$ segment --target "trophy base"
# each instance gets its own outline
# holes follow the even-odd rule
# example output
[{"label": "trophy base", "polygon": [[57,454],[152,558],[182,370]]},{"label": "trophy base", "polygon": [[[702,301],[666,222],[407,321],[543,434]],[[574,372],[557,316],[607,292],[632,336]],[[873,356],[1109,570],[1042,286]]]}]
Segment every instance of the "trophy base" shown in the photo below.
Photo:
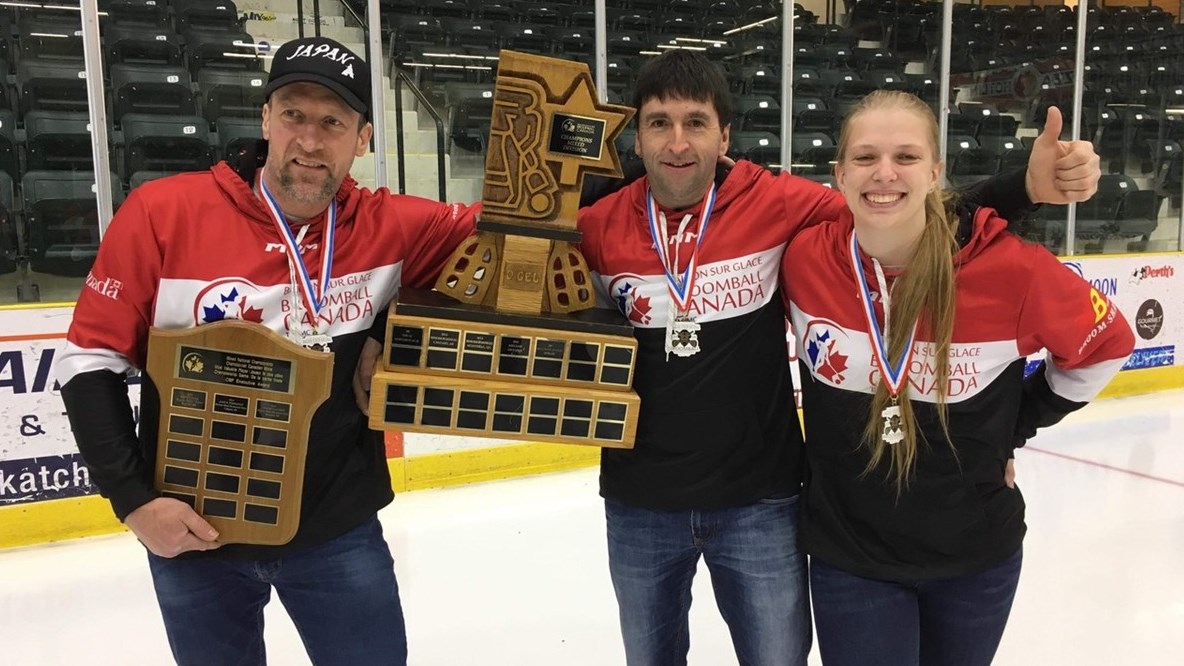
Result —
[{"label": "trophy base", "polygon": [[371,390],[371,425],[375,428],[631,448],[640,400],[631,389],[636,350],[632,327],[617,314],[606,310],[586,310],[570,315],[504,313],[485,306],[460,304],[443,294],[424,290],[403,289],[387,320],[386,349]]},{"label": "trophy base", "polygon": [[591,445],[613,448],[632,448],[640,402],[636,393],[523,383],[480,381],[406,373],[378,371],[375,376],[370,399],[370,425],[376,429],[395,429],[412,432]]}]

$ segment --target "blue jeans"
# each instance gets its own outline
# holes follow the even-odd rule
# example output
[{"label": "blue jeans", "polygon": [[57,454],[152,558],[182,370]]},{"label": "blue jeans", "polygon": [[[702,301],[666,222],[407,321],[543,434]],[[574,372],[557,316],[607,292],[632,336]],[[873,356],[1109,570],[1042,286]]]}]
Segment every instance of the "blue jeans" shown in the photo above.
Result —
[{"label": "blue jeans", "polygon": [[1006,625],[1018,583],[1022,560],[1022,549],[1001,564],[981,573],[963,577],[914,583],[895,583],[862,578],[812,558],[810,565],[811,589],[816,627],[822,660],[826,666],[903,666],[910,665],[937,666],[986,666],[991,663]]},{"label": "blue jeans", "polygon": [[618,604],[628,666],[684,665],[689,651],[689,615],[692,581],[701,555],[707,563],[717,604],[729,629],[740,666],[804,666],[812,643],[805,558],[797,547],[798,497],[784,499],[764,500],[748,506],[712,511],[658,511],[634,507],[606,500],[609,566]]},{"label": "blue jeans", "polygon": [[312,662],[318,665],[405,664],[407,657],[406,635],[392,558],[376,516],[354,529],[324,544],[273,560],[231,560],[214,557],[168,559],[149,554],[149,562],[172,653],[179,666],[258,666],[267,663],[263,640],[264,606],[268,603],[273,585],[299,633]]}]

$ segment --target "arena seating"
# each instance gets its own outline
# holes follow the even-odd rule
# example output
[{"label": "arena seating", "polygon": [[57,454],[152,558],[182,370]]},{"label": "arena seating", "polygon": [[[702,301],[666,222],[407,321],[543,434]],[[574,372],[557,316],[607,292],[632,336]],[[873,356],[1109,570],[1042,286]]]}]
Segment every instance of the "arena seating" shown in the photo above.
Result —
[{"label": "arena seating", "polygon": [[[290,0],[228,0],[100,0],[104,83],[119,197],[142,182],[240,152],[259,136],[258,118],[270,52],[302,33]],[[13,256],[35,256],[38,269],[78,274],[94,239],[52,217],[63,210],[76,222],[94,213],[64,194],[91,187],[88,104],[78,12],[59,9],[50,2],[0,6],[0,143],[0,272],[11,269]],[[1178,209],[1184,184],[1184,118],[1171,110],[1184,108],[1184,29],[1168,11],[1147,7],[1088,7],[1082,136],[1095,142],[1107,173],[1105,192],[1077,210],[1079,237],[1146,242],[1156,231],[1164,200]],[[458,157],[481,155],[488,131],[491,89],[498,49],[507,48],[592,62],[595,15],[588,3],[523,0],[382,0],[381,30],[395,65],[407,71],[447,120],[448,150]],[[792,81],[791,170],[829,185],[842,116],[869,91],[886,88],[910,91],[938,107],[941,3],[930,0],[852,0],[847,16],[821,17],[796,5]],[[991,74],[1034,68],[1046,79],[1063,81],[1071,75],[1077,9],[1061,6],[957,4],[954,8],[954,48],[947,173],[952,183],[963,184],[1022,167],[1051,104],[1060,107],[1068,127],[1072,120],[1062,84],[1043,83],[1012,100],[979,99],[974,83]],[[653,54],[679,45],[706,48],[727,73],[735,100],[731,153],[781,169],[781,3],[776,0],[608,0],[608,99],[628,103],[638,71]],[[1040,242],[1063,242],[1064,210],[1047,206],[1023,223]],[[318,29],[361,51],[364,31],[340,12],[321,21]],[[636,159],[632,126],[617,140],[623,160]],[[322,8],[344,2],[364,17],[361,0],[322,0]]]}]

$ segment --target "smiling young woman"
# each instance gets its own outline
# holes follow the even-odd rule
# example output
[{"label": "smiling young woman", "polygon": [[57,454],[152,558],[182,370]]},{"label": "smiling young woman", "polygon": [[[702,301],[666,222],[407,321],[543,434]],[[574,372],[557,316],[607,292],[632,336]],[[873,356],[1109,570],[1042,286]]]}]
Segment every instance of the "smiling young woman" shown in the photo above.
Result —
[{"label": "smiling young woman", "polygon": [[[1108,300],[1100,316],[1093,304],[1103,297],[1042,247],[1020,242],[994,210],[950,201],[939,185],[941,166],[936,118],[924,101],[906,93],[877,90],[851,110],[840,137],[835,176],[851,215],[804,230],[792,240],[782,262],[782,286],[800,353],[806,460],[800,544],[810,557],[810,586],[819,646],[825,665],[990,664],[1001,639],[1018,583],[1022,557],[1024,501],[1009,474],[1014,450],[1039,429],[1084,406],[1118,371],[1134,345],[1130,327]],[[1025,378],[1028,356],[1047,349],[1043,366]]]}]

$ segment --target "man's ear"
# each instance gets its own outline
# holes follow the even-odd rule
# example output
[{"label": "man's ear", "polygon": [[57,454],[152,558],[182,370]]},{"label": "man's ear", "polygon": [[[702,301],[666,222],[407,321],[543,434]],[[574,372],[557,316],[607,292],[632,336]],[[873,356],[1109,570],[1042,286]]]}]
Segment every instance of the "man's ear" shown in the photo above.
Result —
[{"label": "man's ear", "polygon": [[369,147],[370,140],[373,132],[373,126],[370,122],[366,121],[359,134],[355,153],[356,157],[361,157],[365,155]]},{"label": "man's ear", "polygon": [[730,123],[722,129],[722,134],[721,143],[719,151],[719,156],[721,157],[727,154],[730,144],[730,131],[731,125]]},{"label": "man's ear", "polygon": [[261,126],[262,132],[262,138],[266,140],[270,140],[269,133],[270,107],[269,103],[264,103],[262,110],[262,122]]}]

